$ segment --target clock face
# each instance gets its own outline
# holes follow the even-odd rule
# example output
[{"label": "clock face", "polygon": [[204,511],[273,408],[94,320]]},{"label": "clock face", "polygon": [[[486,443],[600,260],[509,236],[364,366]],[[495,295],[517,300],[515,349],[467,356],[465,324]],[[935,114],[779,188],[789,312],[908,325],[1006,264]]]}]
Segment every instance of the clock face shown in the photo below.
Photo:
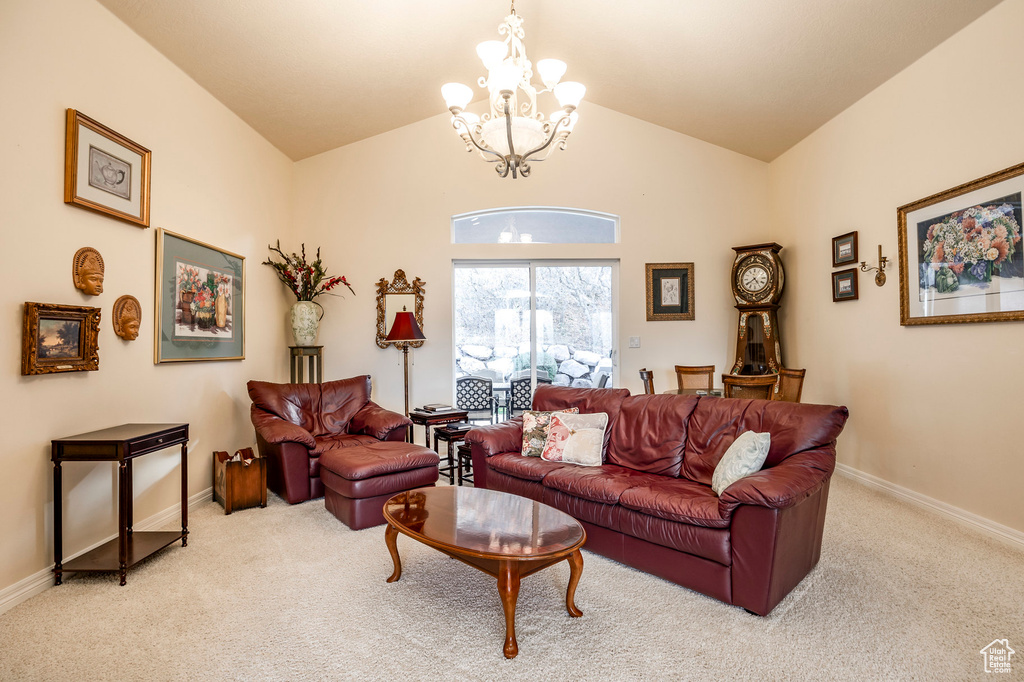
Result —
[{"label": "clock face", "polygon": [[765,289],[769,282],[769,276],[767,271],[763,266],[754,264],[748,267],[741,272],[740,279],[740,284],[743,289],[750,293],[758,293]]}]

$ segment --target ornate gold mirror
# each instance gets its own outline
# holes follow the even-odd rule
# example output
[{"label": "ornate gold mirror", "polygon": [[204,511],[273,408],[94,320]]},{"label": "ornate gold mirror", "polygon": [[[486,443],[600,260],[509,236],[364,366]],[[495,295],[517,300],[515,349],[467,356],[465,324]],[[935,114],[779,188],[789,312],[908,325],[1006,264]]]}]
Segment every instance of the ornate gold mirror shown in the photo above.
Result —
[{"label": "ornate gold mirror", "polygon": [[401,349],[408,347],[415,348],[421,347],[424,341],[404,342],[389,342],[385,340],[397,312],[405,310],[413,311],[417,324],[423,330],[423,300],[425,283],[417,277],[410,284],[404,271],[400,269],[395,271],[393,281],[389,282],[386,278],[381,278],[377,284],[377,321],[376,344],[381,348],[392,346]]}]

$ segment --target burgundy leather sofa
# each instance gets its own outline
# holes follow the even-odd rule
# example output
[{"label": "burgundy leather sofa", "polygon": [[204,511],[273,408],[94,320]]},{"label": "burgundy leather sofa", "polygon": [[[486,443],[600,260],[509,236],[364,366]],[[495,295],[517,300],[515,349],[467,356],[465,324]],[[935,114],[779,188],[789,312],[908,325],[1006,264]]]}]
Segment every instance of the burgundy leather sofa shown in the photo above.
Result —
[{"label": "burgundy leather sofa", "polygon": [[[762,616],[768,614],[819,561],[830,478],[835,468],[835,443],[848,417],[848,408],[772,401],[669,395],[630,395],[626,389],[575,389],[541,384],[534,395],[533,409],[554,410],[577,406],[581,413],[608,412],[604,464],[599,467],[584,467],[521,456],[522,418],[470,431],[475,486],[520,494],[565,511],[581,522],[589,536],[585,548]],[[763,470],[733,483],[718,498],[710,486],[715,467],[734,438],[744,431],[771,432],[771,445]]]},{"label": "burgundy leather sofa", "polygon": [[260,455],[268,460],[267,487],[291,504],[324,496],[324,486],[320,478],[320,455],[339,449],[387,441],[404,441],[408,426],[412,423],[407,417],[382,408],[370,400],[371,383],[369,375],[317,384],[280,384],[258,381],[248,381],[248,394],[252,400],[251,419],[255,428]]}]

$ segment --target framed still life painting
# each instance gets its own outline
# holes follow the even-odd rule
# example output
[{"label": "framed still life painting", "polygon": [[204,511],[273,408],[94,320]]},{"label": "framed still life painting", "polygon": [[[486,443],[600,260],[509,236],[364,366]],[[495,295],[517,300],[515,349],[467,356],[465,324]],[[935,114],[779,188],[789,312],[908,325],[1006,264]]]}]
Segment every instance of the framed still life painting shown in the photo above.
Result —
[{"label": "framed still life painting", "polygon": [[64,202],[101,213],[145,228],[149,226],[150,214],[150,174],[151,152],[120,134],[73,109],[66,109],[65,189]]},{"label": "framed still life painting", "polygon": [[159,228],[157,237],[155,363],[244,359],[244,257]]},{"label": "framed still life painting", "polygon": [[693,263],[647,263],[646,267],[646,320],[651,321],[678,320],[695,320],[694,301]]},{"label": "framed still life painting", "polygon": [[1024,252],[1022,248],[1022,196],[1024,192],[1024,163],[898,208],[900,275],[901,325],[1024,320]]}]

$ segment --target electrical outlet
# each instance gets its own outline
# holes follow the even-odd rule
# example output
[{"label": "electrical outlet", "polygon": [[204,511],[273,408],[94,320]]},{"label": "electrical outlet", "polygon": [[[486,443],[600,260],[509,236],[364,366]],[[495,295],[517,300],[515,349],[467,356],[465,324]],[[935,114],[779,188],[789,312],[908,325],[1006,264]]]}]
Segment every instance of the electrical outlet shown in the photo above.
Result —
[{"label": "electrical outlet", "polygon": [[641,348],[641,341],[639,336],[630,336],[629,339],[629,348]]}]

